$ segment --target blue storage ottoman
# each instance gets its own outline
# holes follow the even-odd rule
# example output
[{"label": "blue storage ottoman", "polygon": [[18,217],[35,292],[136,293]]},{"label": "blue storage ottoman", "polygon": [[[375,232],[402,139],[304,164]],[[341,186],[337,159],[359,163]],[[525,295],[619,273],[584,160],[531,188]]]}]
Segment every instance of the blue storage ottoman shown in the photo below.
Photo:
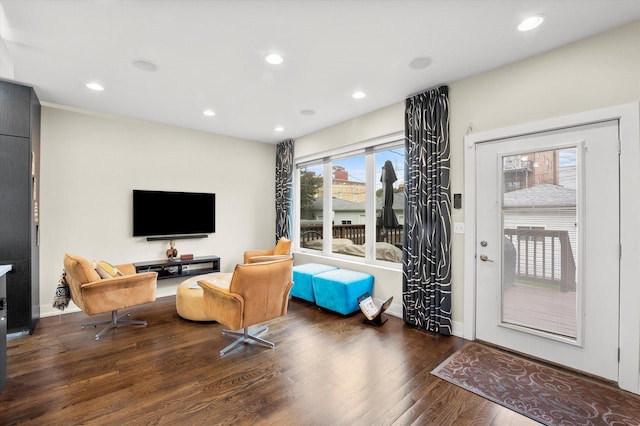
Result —
[{"label": "blue storage ottoman", "polygon": [[291,296],[303,299],[311,302],[315,302],[315,300],[312,283],[312,276],[325,272],[337,269],[337,267],[323,264],[310,263],[308,264],[298,265],[293,267],[293,286],[290,292]]},{"label": "blue storage ottoman", "polygon": [[313,276],[313,290],[316,302],[318,306],[346,315],[359,310],[357,298],[367,292],[373,294],[373,287],[374,277],[369,274],[342,269],[338,269]]}]

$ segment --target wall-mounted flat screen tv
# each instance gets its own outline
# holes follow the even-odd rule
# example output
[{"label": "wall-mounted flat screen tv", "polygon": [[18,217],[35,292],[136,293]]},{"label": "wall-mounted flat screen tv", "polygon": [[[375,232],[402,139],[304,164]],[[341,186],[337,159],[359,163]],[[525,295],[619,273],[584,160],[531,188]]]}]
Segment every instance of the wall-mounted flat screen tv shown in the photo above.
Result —
[{"label": "wall-mounted flat screen tv", "polygon": [[176,192],[141,190],[133,190],[133,236],[174,236],[201,234],[215,233],[215,194],[211,193]]}]

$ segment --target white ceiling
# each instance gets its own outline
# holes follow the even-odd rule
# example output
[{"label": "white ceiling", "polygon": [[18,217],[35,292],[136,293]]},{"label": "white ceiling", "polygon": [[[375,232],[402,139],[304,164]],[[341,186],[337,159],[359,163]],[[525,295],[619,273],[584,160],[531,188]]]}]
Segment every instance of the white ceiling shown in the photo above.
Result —
[{"label": "white ceiling", "polygon": [[[41,101],[270,143],[294,138],[403,100],[408,95],[441,84],[447,84],[578,40],[640,18],[640,0],[341,0],[234,0],[173,0],[0,0],[0,61],[1,77],[34,86]],[[515,30],[519,22],[530,14],[546,14],[543,26],[523,34]],[[433,64],[422,70],[411,69],[408,62],[417,57],[430,57]],[[154,72],[143,71],[131,65],[136,58],[151,61],[159,68]],[[263,59],[270,52],[281,53],[285,63],[274,67]],[[99,81],[106,89],[102,92],[92,92],[84,87],[88,81]],[[355,100],[350,96],[356,90],[367,92],[365,99]],[[201,112],[210,107],[217,115],[206,118]],[[314,110],[315,115],[302,115],[301,110]],[[283,126],[284,132],[274,132],[275,126]]]}]

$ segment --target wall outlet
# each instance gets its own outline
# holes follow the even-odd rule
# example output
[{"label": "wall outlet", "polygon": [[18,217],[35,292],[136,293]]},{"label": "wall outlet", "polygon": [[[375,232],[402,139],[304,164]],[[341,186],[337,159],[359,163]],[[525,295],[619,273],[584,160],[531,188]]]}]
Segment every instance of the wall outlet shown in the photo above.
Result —
[{"label": "wall outlet", "polygon": [[454,230],[453,230],[455,234],[464,234],[464,222],[454,222]]}]

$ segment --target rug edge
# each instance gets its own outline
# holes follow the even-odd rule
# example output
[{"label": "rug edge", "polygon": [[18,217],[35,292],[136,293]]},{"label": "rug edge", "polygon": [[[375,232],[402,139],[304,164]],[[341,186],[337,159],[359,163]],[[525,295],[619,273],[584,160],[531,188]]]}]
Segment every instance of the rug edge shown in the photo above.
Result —
[{"label": "rug edge", "polygon": [[501,401],[488,395],[474,387],[472,391],[471,388],[461,386],[460,384],[454,382],[448,378],[441,375],[440,371],[454,358],[462,351],[469,348],[470,346],[477,345],[476,343],[468,343],[457,350],[444,361],[442,362],[431,371],[431,374],[465,391],[475,394],[492,402],[508,410],[512,411],[541,424],[550,425],[540,419],[533,417],[527,413],[515,407],[514,408],[508,407]]}]

